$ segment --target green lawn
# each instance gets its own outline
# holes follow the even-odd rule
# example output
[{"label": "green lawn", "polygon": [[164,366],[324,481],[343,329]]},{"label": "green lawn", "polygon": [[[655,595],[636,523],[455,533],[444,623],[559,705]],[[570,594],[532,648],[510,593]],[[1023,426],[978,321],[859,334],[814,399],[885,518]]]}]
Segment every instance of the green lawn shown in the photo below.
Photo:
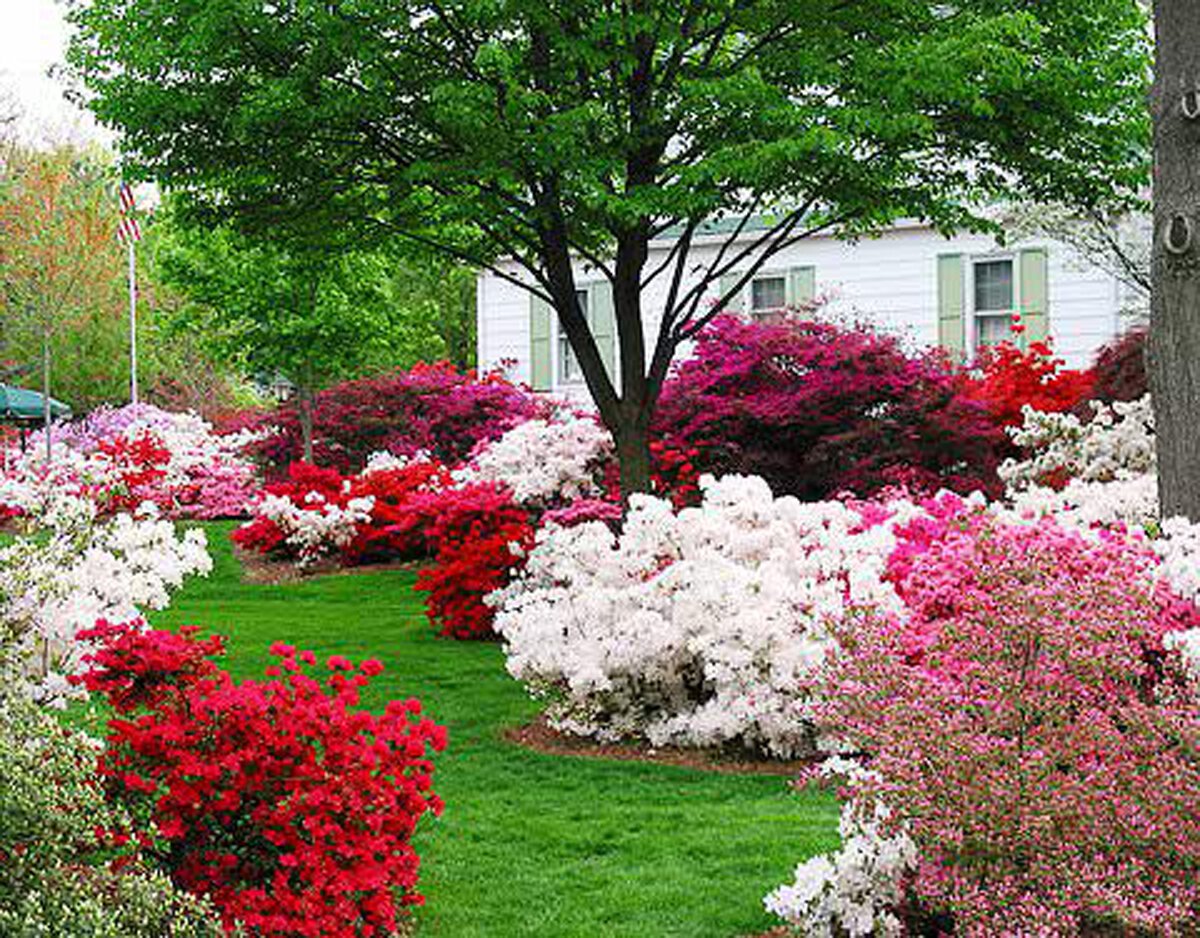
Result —
[{"label": "green lawn", "polygon": [[281,640],[326,654],[381,658],[387,668],[365,700],[375,708],[391,697],[419,696],[432,716],[449,728],[450,747],[436,759],[435,787],[447,804],[442,818],[423,821],[419,839],[426,906],[419,911],[418,938],[538,936],[673,936],[726,938],[763,931],[773,922],[762,910],[762,895],[789,876],[798,859],[836,845],[836,805],[830,796],[791,794],[782,778],[720,775],[673,767],[535,754],[504,742],[501,729],[530,719],[538,708],[505,673],[500,647],[436,639],[427,625],[411,573],[395,571],[319,578],[295,584],[266,586],[242,583],[222,524],[208,527],[216,568],[210,578],[189,583],[167,611],[152,617],[156,625],[198,624],[230,636],[229,669],[240,677],[260,674],[270,642]]}]

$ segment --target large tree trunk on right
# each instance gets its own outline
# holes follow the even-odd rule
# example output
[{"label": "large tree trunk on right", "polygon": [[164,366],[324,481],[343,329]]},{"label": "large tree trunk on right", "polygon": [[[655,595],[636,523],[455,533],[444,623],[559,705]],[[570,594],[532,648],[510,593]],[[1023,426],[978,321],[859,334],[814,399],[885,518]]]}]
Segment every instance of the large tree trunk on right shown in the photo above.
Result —
[{"label": "large tree trunk on right", "polygon": [[1200,115],[1190,116],[1200,104],[1200,5],[1193,0],[1156,0],[1154,7],[1156,38],[1155,84],[1152,99],[1154,126],[1154,240],[1152,256],[1152,313],[1149,346],[1149,373],[1154,405],[1161,509],[1164,517],[1183,515],[1200,522]]}]

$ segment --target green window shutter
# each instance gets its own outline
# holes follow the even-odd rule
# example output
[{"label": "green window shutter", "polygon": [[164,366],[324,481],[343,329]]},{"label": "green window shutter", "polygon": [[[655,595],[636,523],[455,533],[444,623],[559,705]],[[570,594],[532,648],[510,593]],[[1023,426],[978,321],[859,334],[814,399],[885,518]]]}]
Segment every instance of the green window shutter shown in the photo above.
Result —
[{"label": "green window shutter", "polygon": [[788,307],[798,307],[810,305],[815,297],[815,267],[811,266],[794,267],[788,271],[786,300]]},{"label": "green window shutter", "polygon": [[553,308],[538,296],[531,296],[530,319],[530,384],[533,389],[543,391],[552,389],[552,325],[554,314]]},{"label": "green window shutter", "polygon": [[[737,283],[743,275],[742,273],[731,273],[720,277],[720,297],[725,296]],[[730,299],[724,311],[732,313],[741,313],[744,307],[743,298],[745,287]]]},{"label": "green window shutter", "polygon": [[1046,340],[1049,332],[1048,285],[1048,256],[1044,248],[1022,250],[1019,254],[1020,272],[1020,314],[1025,330],[1022,337],[1025,345]]},{"label": "green window shutter", "polygon": [[942,254],[937,259],[938,315],[938,344],[955,358],[962,359],[966,352],[965,329],[965,273],[964,260],[962,254]]},{"label": "green window shutter", "polygon": [[606,280],[591,286],[589,294],[590,316],[591,331],[610,380],[616,381],[616,350],[617,342],[612,284]]}]

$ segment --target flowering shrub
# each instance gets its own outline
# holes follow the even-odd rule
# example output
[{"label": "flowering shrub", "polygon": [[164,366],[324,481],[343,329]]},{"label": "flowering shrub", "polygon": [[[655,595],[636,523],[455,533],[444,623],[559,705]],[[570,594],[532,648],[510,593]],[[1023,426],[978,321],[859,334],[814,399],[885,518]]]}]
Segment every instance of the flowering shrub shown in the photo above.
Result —
[{"label": "flowering shrub", "polygon": [[535,419],[519,424],[494,441],[486,441],[478,445],[469,463],[454,473],[456,481],[504,483],[510,489],[516,502],[531,509],[559,506],[577,499],[601,494],[605,465],[612,460],[614,450],[610,433],[593,417],[566,413],[546,419]]},{"label": "flowering shrub", "polygon": [[[543,407],[534,397],[495,372],[479,376],[472,372],[460,372],[445,362],[339,384],[316,394],[313,406],[314,462],[350,474],[362,470],[370,453],[385,451],[408,457],[425,454],[449,465],[463,461],[480,441],[495,439],[520,422],[539,415]],[[250,415],[231,425],[276,431],[255,445],[254,452],[273,477],[283,476],[289,463],[301,459],[302,445],[297,407],[292,402],[264,415]]]},{"label": "flowering shrub", "polygon": [[495,627],[506,643],[508,670],[535,693],[550,699],[549,718],[560,728],[598,738],[642,737],[656,744],[737,745],[789,755],[810,747],[809,697],[801,683],[829,648],[831,625],[860,603],[893,610],[899,603],[882,573],[893,538],[889,527],[920,510],[901,502],[890,509],[892,521],[867,526],[859,510],[838,502],[803,504],[790,497],[775,499],[761,478],[704,479],[702,505],[675,512],[668,501],[646,496],[634,497],[621,535],[599,522],[542,530],[521,577],[489,601],[499,606]]},{"label": "flowering shrub", "polygon": [[1148,396],[1135,402],[1092,403],[1093,419],[1086,424],[1073,414],[1048,414],[1026,409],[1024,426],[1010,429],[1014,441],[1024,452],[1024,459],[1006,461],[998,470],[1008,486],[1008,497],[1019,514],[1034,516],[1054,514],[1060,521],[1086,526],[1118,522],[1133,526],[1146,526],[1158,520],[1158,505],[1152,410]]},{"label": "flowering shrub", "polygon": [[994,469],[1007,442],[981,404],[965,395],[965,379],[942,358],[906,356],[897,339],[860,327],[847,328],[814,321],[750,322],[728,316],[717,318],[698,338],[694,357],[679,364],[664,387],[655,425],[656,435],[687,451],[695,470],[717,474],[732,472],[763,477],[775,492],[813,501],[847,490],[864,495],[894,483],[933,490],[945,487],[963,491],[997,489]]},{"label": "flowering shrub", "polygon": [[1007,341],[984,350],[976,364],[980,376],[971,385],[969,394],[982,403],[994,422],[1001,428],[1017,426],[1022,423],[1024,408],[1029,407],[1042,412],[1066,412],[1078,407],[1092,395],[1095,377],[1092,372],[1063,369],[1064,361],[1055,357],[1049,342],[1032,342],[1026,351]]},{"label": "flowering shrub", "polygon": [[526,551],[532,546],[534,531],[528,514],[514,503],[507,487],[494,483],[474,483],[428,495],[420,509],[427,520],[425,533],[434,553],[433,563],[419,574],[415,589],[427,594],[426,602],[430,620],[440,628],[441,634],[462,639],[490,638],[493,634],[494,607],[485,602],[485,597],[508,584],[524,563]]},{"label": "flowering shrub", "polygon": [[[1091,537],[1054,524],[1006,525],[978,512],[894,528],[899,545],[887,570],[908,611],[903,617],[869,614],[836,625],[842,653],[832,659],[818,710],[824,727],[870,757],[870,771],[849,784],[859,817],[876,818],[882,827],[863,847],[868,854],[890,839],[909,838],[920,857],[913,865],[891,865],[891,897],[901,888],[914,908],[950,917],[954,935],[979,936],[1007,933],[1015,920],[1030,934],[1069,935],[1124,931],[1159,934],[1192,933],[1200,924],[1200,821],[1190,807],[1200,786],[1200,767],[1192,751],[1200,730],[1197,688],[1167,638],[1196,629],[1200,613],[1154,577],[1155,557],[1144,543],[1115,536]],[[800,869],[800,881],[772,901],[797,925],[829,915],[820,903],[845,891],[834,882],[837,863],[810,863]],[[867,934],[854,920],[831,922],[852,935]]]},{"label": "flowering shrub", "polygon": [[122,855],[119,863],[107,864],[114,856],[104,830],[129,827],[129,816],[106,802],[95,773],[98,744],[82,734],[63,729],[50,715],[16,690],[15,675],[5,674],[0,690],[0,934],[12,936],[52,935],[58,938],[93,938],[110,935],[125,938],[219,938],[223,933],[216,911],[206,902],[177,891],[167,878]]},{"label": "flowering shrub", "polygon": [[55,425],[51,431],[54,445],[51,463],[46,465],[42,432],[36,433],[24,453],[6,453],[7,478],[45,495],[64,487],[96,502],[101,514],[132,510],[149,501],[170,517],[208,519],[242,516],[256,487],[255,468],[241,453],[256,437],[250,433],[218,437],[208,423],[193,413],[171,413],[146,404],[116,408],[100,408],[78,422]]},{"label": "flowering shrub", "polygon": [[1146,365],[1147,330],[1143,327],[1133,329],[1102,347],[1096,356],[1092,369],[1095,379],[1092,397],[1103,402],[1132,401],[1144,397],[1149,392]]},{"label": "flowering shrub", "polygon": [[374,659],[357,666],[335,655],[326,664],[333,674],[323,685],[309,674],[315,656],[278,643],[271,648],[279,663],[267,670],[271,680],[235,682],[206,657],[221,650],[218,642],[202,643],[195,634],[146,630],[141,623],[117,625],[100,622],[87,636],[100,646],[81,681],[91,690],[104,693],[120,715],[112,720],[101,771],[121,802],[152,820],[160,838],[152,847],[168,862],[173,879],[189,892],[209,896],[229,929],[238,922],[255,935],[352,936],[390,934],[397,926],[398,906],[422,901],[415,891],[419,861],[409,839],[424,812],[440,813],[442,803],[430,790],[432,767],[426,751],[445,748],[445,730],[420,716],[419,701],[392,701],[379,716],[357,709],[360,692],[383,667]]},{"label": "flowering shrub", "polygon": [[62,677],[77,668],[80,647],[75,639],[80,630],[90,627],[99,618],[133,619],[142,609],[160,609],[168,605],[170,594],[188,575],[206,574],[212,569],[204,532],[196,529],[177,534],[173,524],[154,515],[153,508],[137,515],[119,514],[109,519],[98,517],[95,502],[63,492],[31,505],[33,530],[0,549],[0,663],[4,659],[39,678],[38,695],[55,700],[67,689]]}]

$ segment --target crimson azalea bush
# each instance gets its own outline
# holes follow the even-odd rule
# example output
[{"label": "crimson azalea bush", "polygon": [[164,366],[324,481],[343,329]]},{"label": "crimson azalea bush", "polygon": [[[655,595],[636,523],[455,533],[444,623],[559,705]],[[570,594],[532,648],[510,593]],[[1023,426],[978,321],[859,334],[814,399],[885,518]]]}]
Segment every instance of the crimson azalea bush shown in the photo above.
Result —
[{"label": "crimson azalea bush", "polygon": [[654,426],[656,435],[687,453],[689,467],[699,472],[757,475],[767,479],[774,493],[814,501],[847,489],[863,495],[890,485],[903,484],[915,488],[997,491],[995,469],[1007,442],[979,402],[964,394],[965,378],[943,358],[933,355],[909,356],[896,339],[863,326],[847,327],[796,318],[773,322],[748,322],[733,316],[721,316],[698,336],[694,357],[678,364],[665,386]]},{"label": "crimson azalea bush", "polygon": [[[384,451],[407,457],[424,454],[450,465],[462,461],[480,441],[494,439],[512,426],[541,413],[544,407],[532,394],[508,381],[499,373],[461,372],[444,362],[341,383],[317,393],[313,404],[314,462],[349,474],[363,469],[370,454]],[[280,477],[290,463],[302,458],[302,444],[297,406],[290,402],[266,414],[250,414],[226,421],[226,427],[274,427],[279,431],[257,443],[253,450],[269,475]]]},{"label": "crimson azalea bush", "polygon": [[[1138,400],[1149,392],[1146,368],[1146,349],[1148,333],[1145,326],[1133,329],[1102,347],[1097,354],[1091,370],[1095,376],[1093,398],[1106,402]],[[1090,410],[1081,416],[1091,417]]]},{"label": "crimson azalea bush", "polygon": [[[1002,428],[1022,426],[1023,420],[1022,408],[1028,405],[1041,412],[1068,412],[1076,409],[1092,397],[1096,376],[1089,370],[1064,369],[1065,360],[1055,357],[1049,342],[1032,342],[1026,351],[1011,342],[1003,342],[984,350],[976,364],[978,376],[971,384],[970,395],[982,403],[994,422]],[[1018,334],[1022,327],[1018,325],[1013,328]]]},{"label": "crimson azalea bush", "polygon": [[534,526],[528,513],[513,502],[510,490],[497,483],[474,483],[425,495],[423,513],[428,520],[425,535],[434,551],[433,563],[419,574],[415,589],[425,593],[428,615],[443,635],[463,639],[492,638],[495,609],[483,601],[488,594],[508,584],[522,566],[534,539]]},{"label": "crimson azalea bush", "polygon": [[1200,815],[1194,810],[1200,786],[1200,712],[1195,685],[1175,653],[1164,649],[1163,635],[1197,626],[1200,613],[1153,577],[1154,560],[1146,546],[1117,534],[1087,535],[1049,523],[1009,526],[979,513],[949,511],[897,529],[899,544],[887,572],[910,611],[903,619],[868,614],[839,632],[843,651],[832,663],[820,715],[827,729],[870,756],[870,773],[851,783],[854,797],[870,816],[885,817],[916,844],[920,860],[905,887],[914,908],[951,922],[956,936],[1006,935],[1019,922],[1022,934],[1194,934],[1200,925]]},{"label": "crimson azalea bush", "polygon": [[384,668],[372,659],[357,666],[337,655],[326,662],[332,674],[323,684],[311,675],[315,655],[277,642],[270,650],[279,663],[267,669],[269,680],[236,682],[212,660],[224,650],[221,638],[201,639],[193,629],[175,633],[146,629],[143,623],[101,623],[81,636],[98,644],[89,670],[78,679],[89,689],[103,694],[116,711],[99,768],[115,798],[153,823],[159,837],[148,849],[165,863],[173,879],[189,892],[210,897],[231,932],[238,923],[254,935],[338,938],[393,934],[401,906],[421,902],[416,888],[419,860],[410,842],[417,822],[425,812],[441,813],[441,801],[432,792],[430,751],[445,747],[445,729],[422,717],[418,700],[391,701],[380,716],[358,709],[360,691]]}]

